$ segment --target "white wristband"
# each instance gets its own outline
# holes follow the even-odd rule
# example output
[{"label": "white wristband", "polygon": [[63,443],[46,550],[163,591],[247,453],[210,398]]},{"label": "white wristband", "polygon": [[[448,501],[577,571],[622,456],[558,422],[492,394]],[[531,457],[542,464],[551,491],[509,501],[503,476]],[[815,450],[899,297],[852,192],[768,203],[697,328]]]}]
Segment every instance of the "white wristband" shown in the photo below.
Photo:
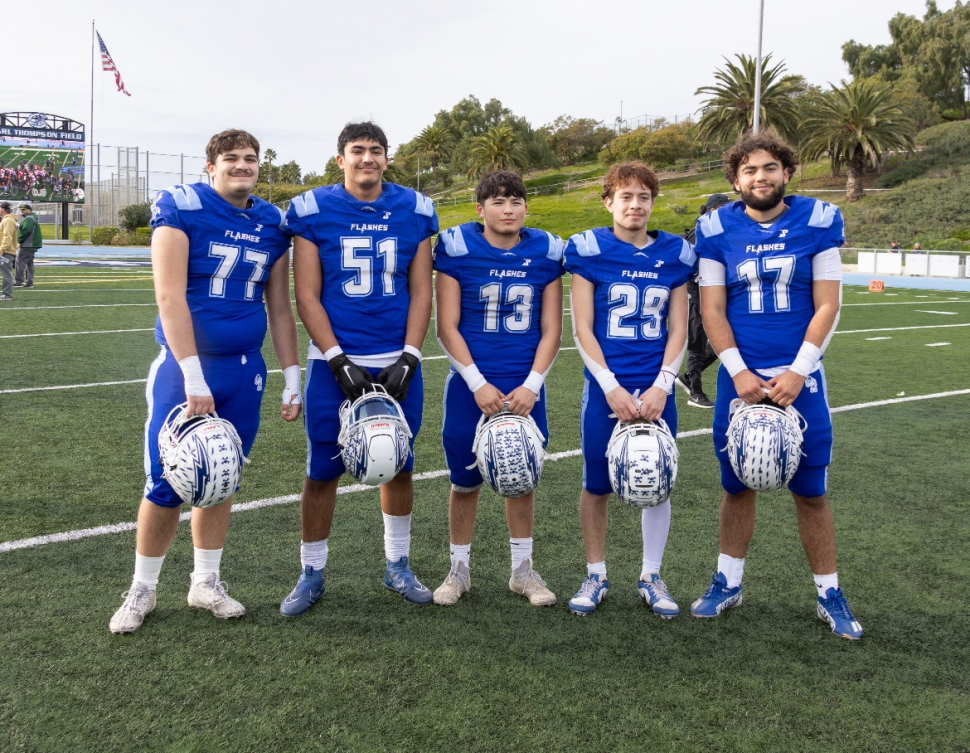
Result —
[{"label": "white wristband", "polygon": [[183,374],[186,396],[205,397],[211,397],[212,393],[208,387],[203,374],[199,357],[196,354],[185,358],[178,362]]},{"label": "white wristband", "polygon": [[286,384],[282,396],[281,404],[285,405],[301,404],[301,372],[299,364],[296,364],[283,369],[283,374]]},{"label": "white wristband", "polygon": [[529,375],[523,384],[523,386],[530,390],[538,396],[540,394],[544,381],[544,375],[535,371],[531,371]]},{"label": "white wristband", "polygon": [[323,358],[328,361],[337,356],[343,353],[343,349],[339,346],[334,346],[323,353]]},{"label": "white wristband", "polygon": [[406,344],[403,349],[403,353],[408,353],[416,357],[420,362],[422,359],[422,355],[421,351],[413,346]]},{"label": "white wristband", "polygon": [[822,349],[808,341],[804,341],[801,345],[797,357],[789,369],[802,377],[806,377],[817,369],[819,361],[822,356]]},{"label": "white wristband", "polygon": [[673,391],[676,374],[664,366],[659,373],[653,384],[654,387],[664,390],[668,395]]},{"label": "white wristband", "polygon": [[724,350],[719,355],[720,360],[732,378],[742,371],[748,368],[743,360],[737,347]]},{"label": "white wristband", "polygon": [[605,395],[620,386],[613,372],[605,368],[595,374],[594,377]]},{"label": "white wristband", "polygon": [[471,392],[476,392],[484,386],[487,382],[480,372],[476,365],[473,362],[471,365],[463,367],[459,373],[465,381]]}]

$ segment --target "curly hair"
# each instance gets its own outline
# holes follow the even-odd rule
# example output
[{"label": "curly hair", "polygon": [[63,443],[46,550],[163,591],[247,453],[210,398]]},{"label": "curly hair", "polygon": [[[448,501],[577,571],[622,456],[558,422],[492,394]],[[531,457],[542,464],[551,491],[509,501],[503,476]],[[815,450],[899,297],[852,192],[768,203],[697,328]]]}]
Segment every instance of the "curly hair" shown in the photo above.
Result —
[{"label": "curly hair", "polygon": [[765,129],[756,134],[749,132],[741,136],[737,142],[723,154],[723,166],[726,179],[733,186],[737,179],[741,166],[747,162],[750,154],[756,151],[764,150],[780,161],[784,169],[788,170],[790,175],[794,173],[797,163],[796,156],[794,148],[783,142],[769,129]]},{"label": "curly hair", "polygon": [[611,167],[604,180],[602,199],[612,198],[617,189],[621,188],[631,183],[637,183],[648,189],[651,193],[652,198],[656,198],[659,192],[659,181],[654,171],[648,166],[642,162],[636,160],[615,164]]},{"label": "curly hair", "polygon": [[206,158],[209,164],[215,164],[217,159],[220,154],[226,153],[238,148],[253,148],[258,158],[260,153],[260,146],[258,140],[251,134],[246,131],[237,129],[229,129],[212,136],[206,147]]}]

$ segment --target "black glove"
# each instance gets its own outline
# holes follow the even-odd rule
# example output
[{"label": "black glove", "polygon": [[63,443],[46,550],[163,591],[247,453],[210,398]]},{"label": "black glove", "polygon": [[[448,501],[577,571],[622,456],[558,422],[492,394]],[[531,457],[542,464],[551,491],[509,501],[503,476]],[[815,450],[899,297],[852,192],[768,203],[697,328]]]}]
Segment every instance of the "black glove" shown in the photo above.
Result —
[{"label": "black glove", "polygon": [[384,385],[389,395],[399,401],[405,399],[408,392],[409,384],[420,364],[420,360],[411,353],[404,352],[396,362],[384,368],[377,376],[377,382]]},{"label": "black glove", "polygon": [[353,401],[360,397],[367,388],[374,383],[368,372],[348,359],[345,353],[341,353],[331,358],[327,362],[343,392],[349,400]]}]

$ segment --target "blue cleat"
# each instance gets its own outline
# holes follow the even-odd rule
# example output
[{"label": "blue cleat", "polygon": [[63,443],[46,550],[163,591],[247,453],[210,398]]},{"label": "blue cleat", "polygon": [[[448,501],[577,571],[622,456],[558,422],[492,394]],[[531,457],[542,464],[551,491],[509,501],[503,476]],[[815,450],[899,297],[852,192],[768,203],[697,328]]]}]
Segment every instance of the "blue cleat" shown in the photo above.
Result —
[{"label": "blue cleat", "polygon": [[658,574],[651,574],[650,581],[642,580],[638,581],[638,591],[641,601],[649,607],[657,615],[664,619],[672,619],[680,614],[680,608],[673,600],[665,584]]},{"label": "blue cleat", "polygon": [[692,604],[690,612],[696,618],[715,618],[723,611],[729,608],[742,605],[742,585],[731,588],[727,587],[726,578],[723,573],[715,572],[712,577],[710,586],[703,596]]},{"label": "blue cleat", "polygon": [[591,574],[585,579],[579,591],[568,601],[568,608],[571,613],[582,616],[590,614],[596,610],[600,603],[604,600],[609,588],[608,580],[600,580],[599,574]]},{"label": "blue cleat", "polygon": [[835,635],[851,640],[859,640],[863,634],[863,629],[851,612],[848,605],[842,589],[828,588],[825,597],[817,597],[817,614],[820,619],[829,623]]},{"label": "blue cleat", "polygon": [[306,613],[312,606],[325,593],[324,569],[314,569],[311,565],[306,565],[295,587],[292,591],[280,605],[280,614],[289,617],[295,617]]},{"label": "blue cleat", "polygon": [[433,598],[432,592],[417,580],[410,568],[408,562],[408,556],[394,562],[388,560],[383,582],[385,586],[401,595],[405,601],[417,605],[426,605],[431,603]]}]

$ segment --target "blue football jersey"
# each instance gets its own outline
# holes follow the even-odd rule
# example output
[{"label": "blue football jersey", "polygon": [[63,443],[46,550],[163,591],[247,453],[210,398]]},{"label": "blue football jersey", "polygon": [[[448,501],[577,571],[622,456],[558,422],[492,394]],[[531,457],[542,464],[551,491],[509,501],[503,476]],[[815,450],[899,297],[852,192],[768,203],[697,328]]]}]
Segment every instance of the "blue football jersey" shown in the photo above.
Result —
[{"label": "blue football jersey", "polygon": [[541,310],[543,293],[547,285],[562,276],[563,242],[559,237],[541,230],[522,228],[520,242],[509,251],[494,247],[485,239],[483,226],[475,221],[442,231],[435,246],[434,269],[456,279],[461,287],[461,308],[459,330],[469,349],[475,363],[486,378],[515,375],[527,375],[531,369],[541,336]]},{"label": "blue football jersey", "polygon": [[[169,226],[183,231],[189,238],[187,301],[191,313],[197,351],[214,355],[230,355],[250,353],[260,350],[266,333],[267,320],[263,299],[263,289],[273,266],[290,247],[290,236],[283,211],[257,197],[250,197],[250,206],[242,210],[230,204],[208,185],[197,183],[189,185],[176,185],[158,193],[152,205],[152,227]],[[156,320],[155,337],[160,344],[166,345],[160,317]]]},{"label": "blue football jersey", "polygon": [[356,355],[374,355],[403,349],[410,298],[408,272],[420,243],[438,232],[438,220],[432,200],[412,189],[384,182],[382,194],[374,202],[361,202],[348,193],[342,184],[315,188],[293,199],[287,215],[290,231],[318,245],[323,275],[321,302],[328,315],[336,340],[346,353]]},{"label": "blue football jersey", "polygon": [[813,295],[813,257],[818,253],[841,246],[845,243],[843,219],[837,206],[810,197],[790,196],[783,199],[790,209],[766,228],[745,214],[745,204],[739,200],[698,218],[696,234],[698,256],[724,264],[727,301],[726,314],[742,358],[749,367],[764,369],[791,365],[795,359],[815,310]]},{"label": "blue football jersey", "polygon": [[[654,242],[642,250],[617,238],[610,227],[601,227],[571,236],[565,250],[565,267],[572,275],[579,275],[594,285],[594,335],[603,352],[607,366],[625,388],[644,390],[651,386],[661,369],[667,341],[667,321],[670,293],[686,283],[690,275],[696,271],[697,262],[692,245],[682,238],[662,231],[651,231]],[[586,368],[587,379],[593,377]]]}]

